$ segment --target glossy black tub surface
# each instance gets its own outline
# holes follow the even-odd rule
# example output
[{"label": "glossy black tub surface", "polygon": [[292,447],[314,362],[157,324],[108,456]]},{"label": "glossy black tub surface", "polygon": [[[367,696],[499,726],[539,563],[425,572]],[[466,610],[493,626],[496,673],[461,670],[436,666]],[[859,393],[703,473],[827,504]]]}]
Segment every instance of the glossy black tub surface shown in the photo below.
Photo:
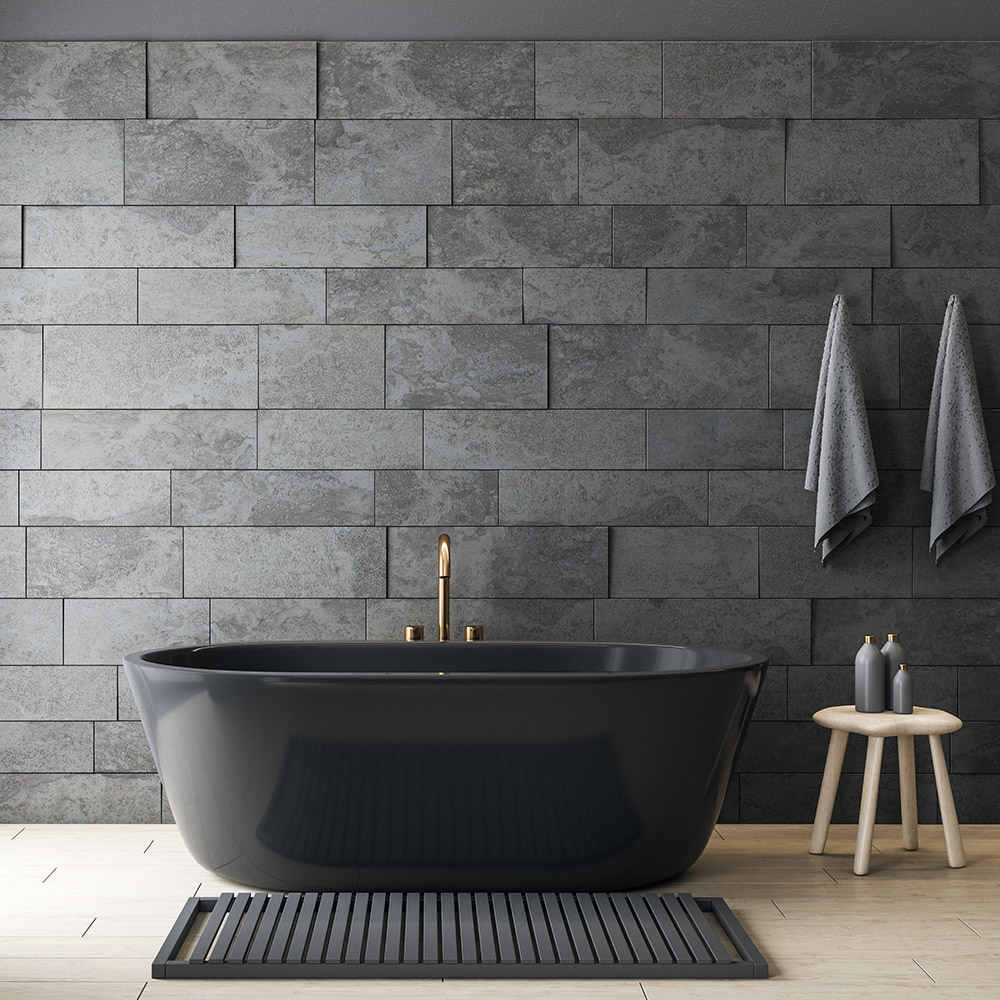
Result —
[{"label": "glossy black tub surface", "polygon": [[189,851],[204,867],[241,883],[275,890],[611,890],[653,884],[687,869],[702,853],[719,813],[733,764],[766,671],[765,657],[729,651],[639,644],[565,643],[330,643],[237,644],[152,650],[125,656],[125,668],[174,817]]}]

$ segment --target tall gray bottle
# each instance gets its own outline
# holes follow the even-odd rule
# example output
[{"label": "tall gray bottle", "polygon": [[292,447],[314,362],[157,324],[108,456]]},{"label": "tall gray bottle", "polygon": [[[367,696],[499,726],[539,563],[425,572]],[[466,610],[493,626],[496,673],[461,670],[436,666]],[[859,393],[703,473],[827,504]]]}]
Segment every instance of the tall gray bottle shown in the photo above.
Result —
[{"label": "tall gray bottle", "polygon": [[859,650],[855,659],[855,707],[858,712],[867,713],[880,713],[886,710],[884,675],[885,671],[885,662],[881,652],[876,645],[877,635],[865,635],[864,644]]},{"label": "tall gray bottle", "polygon": [[893,685],[900,664],[907,662],[907,657],[902,647],[899,643],[899,633],[887,633],[887,641],[881,650],[884,660],[885,692],[885,705],[887,709],[892,705]]},{"label": "tall gray bottle", "polygon": [[912,678],[905,663],[901,663],[894,678],[891,704],[893,712],[897,714],[913,714]]}]

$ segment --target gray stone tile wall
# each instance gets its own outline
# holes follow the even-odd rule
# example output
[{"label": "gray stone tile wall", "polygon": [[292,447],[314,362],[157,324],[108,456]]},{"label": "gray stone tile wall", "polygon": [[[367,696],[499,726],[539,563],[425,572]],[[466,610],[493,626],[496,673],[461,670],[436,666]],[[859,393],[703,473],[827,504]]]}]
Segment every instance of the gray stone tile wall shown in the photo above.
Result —
[{"label": "gray stone tile wall", "polygon": [[[921,703],[957,712],[967,723],[946,745],[961,820],[1000,823],[999,529],[987,528],[936,567],[928,555],[929,498],[916,487],[940,323],[949,293],[964,299],[994,457],[1000,465],[1000,42],[206,42],[0,43],[0,822],[170,820],[120,661],[130,649],[212,641],[400,639],[405,624],[435,622],[435,537],[444,529],[454,538],[453,620],[484,624],[487,639],[642,641],[759,649],[773,662],[725,803],[727,820],[810,822],[827,738],[809,719],[816,708],[852,700],[852,658],[864,632],[901,631]],[[872,527],[823,568],[812,549],[813,502],[802,481],[829,302],[841,292],[850,304],[881,482]],[[836,817],[856,818],[862,754],[849,753]],[[936,819],[929,762],[918,756],[921,818]],[[889,821],[896,758],[887,754],[882,805]]]}]

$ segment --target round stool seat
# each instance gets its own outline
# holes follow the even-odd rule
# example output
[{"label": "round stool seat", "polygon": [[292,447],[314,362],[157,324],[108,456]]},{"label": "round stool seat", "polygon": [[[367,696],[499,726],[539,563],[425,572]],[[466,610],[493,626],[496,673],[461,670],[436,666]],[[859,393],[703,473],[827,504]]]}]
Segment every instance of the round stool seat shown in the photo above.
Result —
[{"label": "round stool seat", "polygon": [[889,711],[878,713],[859,713],[852,704],[821,709],[813,715],[813,720],[822,727],[868,736],[887,737],[948,734],[962,728],[962,720],[942,710],[914,707],[912,714],[896,714]]}]

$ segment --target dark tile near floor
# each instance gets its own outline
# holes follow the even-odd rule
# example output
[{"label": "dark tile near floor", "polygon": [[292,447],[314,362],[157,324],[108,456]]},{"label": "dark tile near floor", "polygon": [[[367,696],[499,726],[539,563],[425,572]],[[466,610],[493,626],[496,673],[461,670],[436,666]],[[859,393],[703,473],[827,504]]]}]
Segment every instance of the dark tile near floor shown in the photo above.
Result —
[{"label": "dark tile near floor", "polygon": [[1000,768],[1000,721],[965,723],[961,729],[951,735],[951,749],[950,770],[954,773],[979,774],[995,774]]},{"label": "dark tile near floor", "polygon": [[1000,774],[955,774],[951,779],[952,789],[959,821],[966,824],[995,824],[1000,822]]},{"label": "dark tile near floor", "polygon": [[[754,718],[751,722],[734,768],[741,774],[756,773],[773,773],[783,770],[796,773],[823,773],[826,759],[829,731],[810,721],[765,721]],[[849,740],[843,767],[844,774],[863,771],[865,760],[865,740]]]},{"label": "dark tile near floor", "polygon": [[727,824],[739,822],[739,776],[734,774],[730,778],[718,820],[719,823]]}]

